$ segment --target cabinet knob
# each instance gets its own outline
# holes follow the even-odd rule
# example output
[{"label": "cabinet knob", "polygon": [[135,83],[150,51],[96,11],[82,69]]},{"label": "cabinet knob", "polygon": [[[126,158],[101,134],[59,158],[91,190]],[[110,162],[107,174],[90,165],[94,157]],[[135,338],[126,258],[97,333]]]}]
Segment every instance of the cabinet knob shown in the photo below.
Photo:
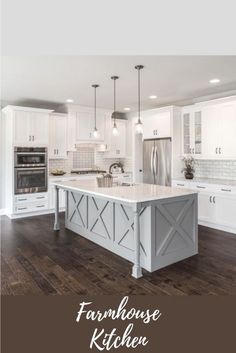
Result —
[{"label": "cabinet knob", "polygon": [[218,154],[218,149],[217,147],[215,153]]}]

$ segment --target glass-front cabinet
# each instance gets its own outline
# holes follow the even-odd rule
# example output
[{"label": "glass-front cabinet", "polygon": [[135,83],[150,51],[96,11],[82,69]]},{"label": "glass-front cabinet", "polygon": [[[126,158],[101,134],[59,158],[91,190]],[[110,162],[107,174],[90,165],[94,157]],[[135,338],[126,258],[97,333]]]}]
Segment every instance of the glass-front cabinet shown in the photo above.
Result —
[{"label": "glass-front cabinet", "polygon": [[192,108],[186,109],[185,107],[182,114],[183,138],[183,153],[184,155],[189,154],[199,155],[200,156],[202,152],[202,115],[201,110],[197,110]]}]

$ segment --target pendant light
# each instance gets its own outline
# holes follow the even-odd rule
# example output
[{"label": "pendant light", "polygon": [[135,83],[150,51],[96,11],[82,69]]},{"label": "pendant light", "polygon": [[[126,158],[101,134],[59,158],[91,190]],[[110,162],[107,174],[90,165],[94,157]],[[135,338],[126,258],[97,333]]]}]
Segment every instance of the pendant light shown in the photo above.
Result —
[{"label": "pendant light", "polygon": [[142,65],[138,65],[134,67],[136,68],[135,69],[139,70],[138,71],[138,120],[136,124],[135,123],[136,131],[139,135],[140,134],[143,132],[143,126],[140,116],[140,70],[144,68],[144,66]]},{"label": "pendant light", "polygon": [[92,86],[94,89],[94,129],[93,134],[94,138],[97,138],[99,134],[97,129],[96,112],[96,89],[100,86],[97,84],[93,84]]},{"label": "pendant light", "polygon": [[112,76],[111,78],[114,82],[114,107],[113,116],[114,114],[113,121],[113,127],[112,132],[114,136],[117,136],[119,132],[118,131],[116,121],[116,80],[120,77],[116,76]]}]

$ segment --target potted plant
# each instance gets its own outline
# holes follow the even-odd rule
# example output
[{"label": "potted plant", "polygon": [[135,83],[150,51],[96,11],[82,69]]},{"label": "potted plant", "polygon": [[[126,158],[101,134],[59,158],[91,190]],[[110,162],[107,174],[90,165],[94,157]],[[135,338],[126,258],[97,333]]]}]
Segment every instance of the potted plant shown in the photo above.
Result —
[{"label": "potted plant", "polygon": [[196,163],[195,159],[191,156],[188,156],[183,158],[183,163],[184,161],[185,166],[182,170],[183,173],[184,171],[185,178],[188,179],[193,179],[195,170],[194,167]]}]

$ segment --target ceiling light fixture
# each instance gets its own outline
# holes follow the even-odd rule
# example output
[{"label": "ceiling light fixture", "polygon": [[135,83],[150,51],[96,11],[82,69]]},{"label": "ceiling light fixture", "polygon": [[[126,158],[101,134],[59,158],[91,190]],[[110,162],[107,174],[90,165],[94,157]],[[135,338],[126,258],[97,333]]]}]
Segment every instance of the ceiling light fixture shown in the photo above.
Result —
[{"label": "ceiling light fixture", "polygon": [[132,109],[128,107],[125,107],[124,110],[126,111],[130,111]]},{"label": "ceiling light fixture", "polygon": [[158,97],[155,95],[150,95],[149,98],[152,99],[156,99]]},{"label": "ceiling light fixture", "polygon": [[138,120],[136,124],[136,132],[140,134],[143,132],[142,123],[140,116],[140,70],[144,68],[144,66],[142,65],[139,65],[135,66],[135,69],[139,70],[138,71]]},{"label": "ceiling light fixture", "polygon": [[117,136],[119,132],[118,131],[116,121],[116,80],[120,78],[117,76],[112,76],[111,78],[114,82],[114,101],[113,118],[113,127],[112,132],[114,136]]},{"label": "ceiling light fixture", "polygon": [[219,83],[220,81],[220,79],[216,78],[212,79],[208,82],[214,84],[215,83]]},{"label": "ceiling light fixture", "polygon": [[97,138],[99,134],[97,129],[96,122],[97,124],[96,117],[96,89],[100,86],[97,84],[93,84],[92,86],[94,89],[94,128],[93,135],[96,139]]},{"label": "ceiling light fixture", "polygon": [[69,103],[73,103],[75,101],[73,99],[69,98],[65,100],[67,101],[65,102]]}]

